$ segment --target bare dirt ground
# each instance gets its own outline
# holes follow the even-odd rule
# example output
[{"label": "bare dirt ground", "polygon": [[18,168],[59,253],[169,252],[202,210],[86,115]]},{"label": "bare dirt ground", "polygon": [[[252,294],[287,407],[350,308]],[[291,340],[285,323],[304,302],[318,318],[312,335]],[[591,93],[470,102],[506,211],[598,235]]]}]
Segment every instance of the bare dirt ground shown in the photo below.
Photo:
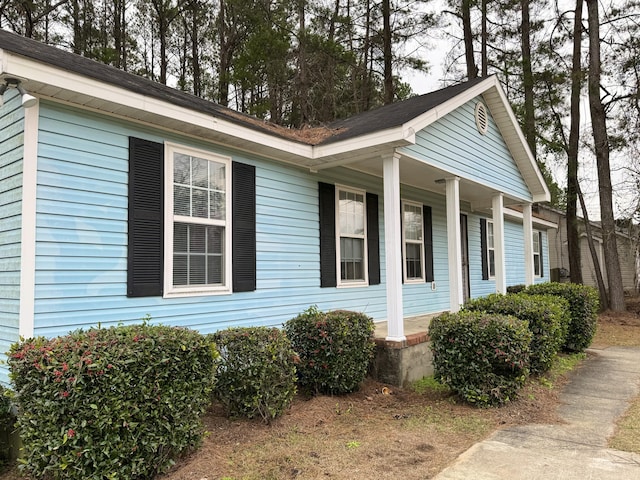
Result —
[{"label": "bare dirt ground", "polygon": [[[516,400],[499,409],[479,409],[463,404],[448,392],[429,390],[420,394],[407,389],[390,388],[391,394],[384,394],[386,385],[368,380],[359,392],[344,396],[325,396],[307,397],[299,394],[289,411],[269,426],[257,421],[227,419],[218,405],[213,405],[203,421],[208,432],[201,449],[180,460],[170,472],[159,477],[160,480],[238,480],[337,479],[360,480],[378,478],[411,480],[431,478],[472,445],[497,429],[517,424],[558,422],[555,411],[558,401],[557,392],[565,380],[562,374],[555,372],[542,379],[532,379]],[[618,314],[605,313],[600,316],[598,331],[593,346],[600,349],[610,345],[640,345],[640,300],[629,301],[628,313]],[[0,476],[0,480],[15,480],[20,478],[14,468]]]}]

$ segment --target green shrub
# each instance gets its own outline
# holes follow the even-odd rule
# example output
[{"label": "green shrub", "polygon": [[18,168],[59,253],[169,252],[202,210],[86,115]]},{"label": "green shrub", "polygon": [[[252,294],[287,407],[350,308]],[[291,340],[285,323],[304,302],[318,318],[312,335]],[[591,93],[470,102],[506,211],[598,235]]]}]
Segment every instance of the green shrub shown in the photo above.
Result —
[{"label": "green shrub", "polygon": [[35,478],[60,479],[148,479],[170,467],[178,455],[199,445],[203,431],[200,417],[210,401],[216,352],[211,343],[194,331],[163,326],[153,326],[145,324],[141,325],[75,331],[66,336],[49,340],[42,338],[29,339],[12,345],[8,360],[18,408],[18,421],[23,447],[22,470]]},{"label": "green shrub", "polygon": [[14,457],[15,451],[11,441],[15,427],[16,420],[14,404],[11,400],[12,392],[0,384],[0,466]]},{"label": "green shrub", "polygon": [[563,349],[572,352],[581,352],[590,346],[595,334],[599,307],[599,298],[596,288],[583,285],[570,283],[540,283],[528,287],[524,293],[531,294],[554,295],[564,298],[568,303],[568,311],[571,319]]},{"label": "green shrub", "polygon": [[524,290],[526,289],[526,285],[522,284],[518,284],[516,285],[512,285],[507,287],[507,293],[520,293]]},{"label": "green shrub", "polygon": [[445,313],[432,320],[429,329],[434,357],[433,361],[436,380],[448,386],[468,402],[481,406],[499,405],[513,399],[527,378],[529,362],[529,348],[531,336],[527,323],[514,317],[477,311],[463,311],[456,313]]},{"label": "green shrub", "polygon": [[341,394],[355,391],[366,377],[375,346],[373,340],[374,325],[371,318],[361,313],[346,311],[321,312],[314,306],[285,323],[284,329],[300,359],[298,367],[298,380],[301,387],[315,393]]},{"label": "green shrub", "polygon": [[237,328],[225,330],[215,333],[212,337],[220,352],[221,360],[217,369],[215,394],[232,416],[244,416],[251,418],[259,416],[266,422],[281,415],[289,406],[296,392],[296,371],[295,362],[297,358],[289,340],[282,331],[276,328],[257,327],[255,328]]},{"label": "green shrub", "polygon": [[495,294],[469,301],[465,305],[465,309],[510,315],[527,322],[532,335],[530,350],[530,369],[532,373],[541,373],[546,371],[551,367],[556,356],[564,344],[570,319],[567,314],[568,304],[563,298],[544,295],[529,295],[521,293],[505,295]]}]

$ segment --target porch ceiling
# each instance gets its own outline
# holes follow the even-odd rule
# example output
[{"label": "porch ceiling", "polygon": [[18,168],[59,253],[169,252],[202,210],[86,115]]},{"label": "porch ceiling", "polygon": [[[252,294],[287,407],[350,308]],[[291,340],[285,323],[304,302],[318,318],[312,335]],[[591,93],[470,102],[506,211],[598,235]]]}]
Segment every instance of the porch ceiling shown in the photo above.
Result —
[{"label": "porch ceiling", "polygon": [[[456,176],[451,173],[410,157],[402,156],[400,160],[400,180],[402,184],[424,190],[440,194],[444,196],[446,187],[444,180]],[[460,198],[461,202],[469,203],[473,211],[490,210],[492,197],[500,191],[470,180],[460,177]],[[382,158],[369,158],[350,163],[348,167],[358,171],[379,177],[383,177],[383,163]],[[504,206],[523,205],[523,200],[504,196]]]}]

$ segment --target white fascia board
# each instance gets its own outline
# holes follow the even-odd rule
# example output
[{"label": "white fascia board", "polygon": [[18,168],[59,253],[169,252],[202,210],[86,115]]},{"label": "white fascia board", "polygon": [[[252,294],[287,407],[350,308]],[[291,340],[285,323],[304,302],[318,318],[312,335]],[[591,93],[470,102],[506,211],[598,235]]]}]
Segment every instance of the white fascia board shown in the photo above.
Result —
[{"label": "white fascia board", "polygon": [[404,128],[410,128],[417,132],[425,128],[431,124],[445,116],[474,98],[480,95],[490,88],[499,83],[495,76],[490,76],[483,81],[453,97],[445,102],[416,117],[406,124]]},{"label": "white fascia board", "polygon": [[184,122],[185,124],[194,125],[227,135],[247,140],[253,143],[259,144],[298,155],[307,158],[312,158],[313,148],[309,145],[285,139],[236,124],[212,115],[195,111],[187,108],[174,105],[169,102],[134,93],[124,88],[112,85],[38,62],[0,50],[0,57],[2,61],[2,73],[41,83],[93,98],[98,98],[107,102]]},{"label": "white fascia board", "polygon": [[[557,229],[559,224],[549,221],[533,216],[532,219],[532,223],[539,226],[548,228]],[[524,216],[522,212],[505,207],[504,212],[505,216],[521,220],[523,220]]]},{"label": "white fascia board", "polygon": [[[408,130],[402,126],[392,128],[360,136],[350,139],[313,147],[313,159],[319,160],[323,158],[329,158],[351,151],[355,151],[370,147],[386,145],[391,145],[394,147],[400,147],[415,143],[415,132],[412,130]],[[319,169],[327,168],[320,163],[313,167]]]}]

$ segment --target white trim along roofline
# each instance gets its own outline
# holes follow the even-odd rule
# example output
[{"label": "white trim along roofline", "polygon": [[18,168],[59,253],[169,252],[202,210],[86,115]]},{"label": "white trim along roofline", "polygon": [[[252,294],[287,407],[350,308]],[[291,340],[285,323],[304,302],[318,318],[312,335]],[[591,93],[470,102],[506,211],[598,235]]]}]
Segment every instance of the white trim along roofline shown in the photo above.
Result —
[{"label": "white trim along roofline", "polygon": [[402,125],[327,144],[311,145],[262,130],[254,129],[231,121],[147,95],[135,93],[125,88],[56,67],[0,48],[0,77],[13,76],[22,79],[30,93],[46,98],[105,112],[125,118],[166,126],[166,122],[198,129],[216,141],[222,136],[230,137],[245,149],[267,157],[299,165],[314,170],[336,162],[336,157],[363,149],[395,148],[415,143],[417,132],[474,98],[482,95],[533,197],[534,202],[549,201],[550,193],[501,86],[496,76],[489,77]]}]

